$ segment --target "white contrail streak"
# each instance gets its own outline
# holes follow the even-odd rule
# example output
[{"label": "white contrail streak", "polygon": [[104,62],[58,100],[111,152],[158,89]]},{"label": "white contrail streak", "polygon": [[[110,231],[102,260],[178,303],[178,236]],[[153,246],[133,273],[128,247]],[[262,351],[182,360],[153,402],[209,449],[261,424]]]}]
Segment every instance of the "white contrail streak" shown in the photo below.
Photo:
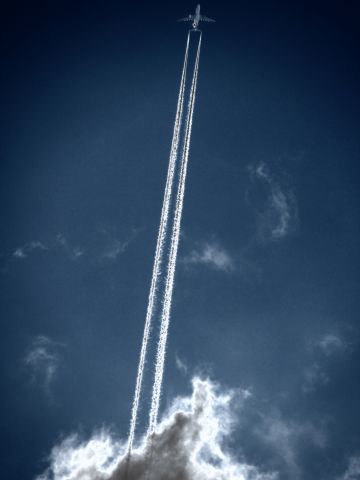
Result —
[{"label": "white contrail streak", "polygon": [[170,207],[175,173],[183,111],[184,97],[189,46],[190,33],[189,31],[186,47],[178,100],[172,141],[170,154],[168,171],[160,222],[155,255],[150,289],[149,293],[147,311],[141,348],[134,395],[129,432],[127,450],[129,456],[133,445],[137,420],[146,356],[152,321],[156,304],[157,291],[161,273],[161,268],[164,251],[164,246],[167,234]]},{"label": "white contrail streak", "polygon": [[156,428],[159,408],[166,353],[166,348],[171,308],[177,255],[180,233],[187,169],[191,134],[197,82],[200,52],[201,42],[201,35],[200,33],[192,82],[191,85],[185,129],[184,140],[177,195],[169,258],[166,279],[160,331],[156,359],[156,363],[151,406],[149,417],[149,421],[148,434],[153,433]]}]

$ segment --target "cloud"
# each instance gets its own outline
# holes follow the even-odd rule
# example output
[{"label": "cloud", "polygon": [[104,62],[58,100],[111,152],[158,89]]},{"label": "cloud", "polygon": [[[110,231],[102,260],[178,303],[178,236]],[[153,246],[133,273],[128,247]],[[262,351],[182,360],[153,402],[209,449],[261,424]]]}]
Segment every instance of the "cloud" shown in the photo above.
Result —
[{"label": "cloud", "polygon": [[347,469],[343,475],[336,480],[358,480],[360,477],[360,456],[352,456],[349,461],[349,463]]},{"label": "cloud", "polygon": [[328,357],[336,354],[345,352],[348,346],[347,342],[340,336],[332,333],[329,333],[322,336],[319,340],[314,343],[314,347],[318,349],[321,353]]},{"label": "cloud", "polygon": [[259,238],[263,241],[277,241],[283,239],[295,230],[298,225],[298,210],[296,197],[290,189],[283,186],[271,175],[268,168],[265,163],[262,162],[255,166],[253,165],[249,166],[249,171],[253,181],[260,185],[260,189],[256,188],[252,196],[252,205],[255,209],[257,218],[257,231]]},{"label": "cloud", "polygon": [[332,333],[326,333],[308,343],[308,347],[313,359],[313,363],[305,368],[303,372],[304,382],[302,387],[303,393],[310,393],[314,391],[319,387],[327,386],[330,382],[330,377],[328,373],[329,365],[331,357],[337,358],[335,357],[343,354],[350,349],[348,342],[338,334]]},{"label": "cloud", "polygon": [[25,244],[15,249],[11,255],[16,259],[21,261],[37,250],[45,251],[49,253],[54,252],[60,252],[64,254],[72,260],[77,261],[83,257],[94,263],[111,263],[117,260],[120,255],[122,255],[138,233],[138,230],[134,229],[125,240],[121,240],[104,229],[102,229],[87,237],[82,246],[76,245],[68,236],[63,233],[59,233],[51,240],[45,243],[40,241],[33,241]]},{"label": "cloud", "polygon": [[27,258],[30,254],[37,250],[46,251],[48,252],[53,251],[61,247],[70,257],[75,259],[81,257],[85,252],[80,248],[72,245],[64,234],[58,233],[55,238],[55,240],[46,243],[39,241],[32,241],[23,245],[15,250],[12,255],[17,259],[23,259]]},{"label": "cloud", "polygon": [[255,428],[255,432],[259,438],[271,448],[274,454],[280,456],[287,468],[292,479],[301,476],[301,469],[299,465],[298,458],[301,448],[302,443],[310,444],[315,447],[324,448],[326,443],[326,438],[323,432],[309,423],[298,423],[294,421],[290,421],[285,419],[277,412],[271,415],[263,416],[263,424]]},{"label": "cloud", "polygon": [[304,369],[303,375],[304,377],[304,381],[302,389],[304,393],[309,393],[315,391],[318,386],[325,386],[330,382],[330,378],[326,372],[318,363],[315,363],[310,366]]},{"label": "cloud", "polygon": [[136,229],[132,231],[125,240],[121,240],[111,234],[106,229],[102,229],[89,238],[86,247],[81,247],[75,246],[62,234],[57,234],[57,243],[62,246],[65,251],[71,258],[76,259],[85,256],[92,261],[103,263],[106,262],[113,262],[117,260],[119,256],[125,252],[128,246],[134,239],[138,232]]},{"label": "cloud", "polygon": [[99,255],[103,258],[109,261],[115,261],[118,257],[124,253],[131,242],[135,239],[139,232],[139,229],[133,229],[130,233],[125,240],[120,240],[105,230],[102,230],[105,240],[104,245],[101,247],[102,253]]},{"label": "cloud", "polygon": [[68,255],[73,259],[77,259],[83,256],[85,253],[84,249],[81,248],[77,246],[72,245],[68,239],[64,234],[60,233],[58,233],[56,237],[56,244],[57,246],[61,246]]},{"label": "cloud", "polygon": [[176,354],[175,357],[175,364],[178,370],[184,374],[185,376],[188,372],[188,367],[186,363]]},{"label": "cloud", "polygon": [[25,253],[24,248],[18,248],[13,252],[13,256],[16,258],[23,259],[21,258],[26,258],[26,254]]},{"label": "cloud", "polygon": [[46,393],[50,393],[50,387],[55,377],[59,364],[58,348],[65,345],[52,340],[48,337],[41,335],[35,337],[32,341],[29,349],[23,360],[25,365],[29,370],[31,374],[31,379],[33,383],[39,385]]},{"label": "cloud", "polygon": [[41,250],[43,251],[48,249],[42,242],[38,241],[33,241],[31,242],[26,244],[22,246],[15,249],[12,255],[17,259],[22,259],[26,258],[29,254],[35,250]]},{"label": "cloud", "polygon": [[234,268],[234,262],[231,256],[226,250],[215,243],[211,243],[205,242],[197,248],[189,252],[182,260],[185,265],[204,265],[217,270],[225,272],[231,272]]},{"label": "cloud", "polygon": [[234,425],[232,406],[234,401],[244,401],[241,393],[230,392],[220,393],[220,388],[208,380],[193,378],[193,396],[175,399],[172,405],[159,425],[155,433],[149,438],[143,438],[128,460],[125,455],[126,442],[114,440],[109,433],[101,432],[86,442],[81,442],[77,436],[71,436],[53,449],[50,456],[50,467],[36,480],[249,480],[272,480],[277,478],[275,473],[265,473],[243,461],[237,461],[225,447],[226,439],[230,434]]},{"label": "cloud", "polygon": [[103,257],[108,259],[110,260],[114,260],[120,255],[124,253],[128,244],[128,242],[121,242],[121,241],[117,239],[113,239],[105,250],[103,254]]}]

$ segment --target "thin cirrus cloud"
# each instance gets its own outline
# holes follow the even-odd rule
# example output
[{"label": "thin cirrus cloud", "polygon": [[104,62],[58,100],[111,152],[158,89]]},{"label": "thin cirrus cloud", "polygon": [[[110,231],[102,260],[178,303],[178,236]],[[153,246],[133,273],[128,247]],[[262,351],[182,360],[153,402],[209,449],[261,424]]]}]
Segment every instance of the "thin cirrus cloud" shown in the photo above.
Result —
[{"label": "thin cirrus cloud", "polygon": [[218,244],[214,243],[205,242],[190,251],[181,261],[187,266],[192,266],[201,265],[220,271],[227,272],[231,272],[235,267],[233,259],[229,253],[222,247]]},{"label": "thin cirrus cloud", "polygon": [[327,333],[321,337],[314,343],[314,347],[320,350],[322,354],[329,357],[335,354],[344,353],[347,348],[348,348],[348,344],[342,336],[332,333]]},{"label": "thin cirrus cloud", "polygon": [[350,457],[348,465],[346,471],[339,478],[338,476],[336,480],[358,480],[360,477],[360,456],[357,455]]},{"label": "thin cirrus cloud", "polygon": [[331,376],[329,370],[329,363],[331,358],[336,361],[336,358],[343,355],[349,351],[349,344],[341,335],[329,332],[331,333],[325,333],[308,343],[308,350],[310,354],[311,362],[303,371],[303,381],[302,390],[305,394],[313,392],[319,388],[328,385],[331,381]]},{"label": "thin cirrus cloud", "polygon": [[66,345],[55,341],[44,335],[38,335],[32,339],[32,340],[26,354],[23,359],[23,362],[30,374],[31,382],[43,389],[46,393],[50,393],[50,389],[58,370],[60,361],[59,352],[60,349]]},{"label": "thin cirrus cloud", "polygon": [[13,258],[19,260],[23,260],[38,252],[51,252],[61,250],[67,254],[71,259],[76,259],[84,255],[84,251],[79,247],[72,245],[68,238],[62,233],[58,233],[53,241],[46,242],[35,240],[27,243],[15,249],[12,254]]},{"label": "thin cirrus cloud", "polygon": [[77,261],[83,258],[87,259],[93,262],[108,263],[113,263],[124,253],[129,245],[134,239],[137,234],[135,230],[128,235],[123,241],[111,234],[106,230],[103,229],[90,236],[88,236],[84,245],[75,244],[69,237],[63,233],[58,233],[53,240],[45,242],[37,240],[25,244],[15,249],[11,256],[18,261],[23,260],[38,252],[51,253],[61,253],[72,260]]},{"label": "thin cirrus cloud", "polygon": [[71,258],[76,259],[82,257],[85,253],[84,249],[83,249],[78,246],[73,245],[70,241],[64,234],[60,233],[58,234],[57,234],[55,243],[54,247],[62,247],[62,248]]},{"label": "thin cirrus cloud", "polygon": [[114,261],[121,255],[125,252],[128,247],[138,234],[138,230],[134,229],[128,236],[128,237],[123,240],[119,240],[119,239],[109,234],[107,231],[103,230],[102,233],[106,236],[105,241],[100,254],[101,257],[110,261]]},{"label": "thin cirrus cloud", "polygon": [[283,239],[296,230],[299,222],[298,217],[298,207],[296,198],[292,190],[281,183],[270,171],[269,167],[263,162],[256,165],[250,165],[248,168],[252,182],[251,194],[248,194],[248,201],[255,210],[257,226],[257,236],[262,242],[271,241],[278,241]]},{"label": "thin cirrus cloud", "polygon": [[45,244],[39,241],[33,241],[15,249],[12,256],[18,259],[23,259],[27,257],[34,251],[44,251],[48,250],[48,247],[44,245]]},{"label": "thin cirrus cloud", "polygon": [[315,391],[317,388],[322,387],[330,383],[330,378],[324,367],[315,362],[309,366],[304,369],[303,373],[303,377],[304,381],[303,382],[302,389],[303,393],[307,394]]},{"label": "thin cirrus cloud", "polygon": [[182,358],[180,358],[176,353],[175,358],[175,365],[178,370],[185,375],[188,373],[188,366]]},{"label": "thin cirrus cloud", "polygon": [[261,424],[255,428],[255,433],[262,442],[270,448],[274,456],[279,458],[284,465],[289,475],[289,478],[297,478],[302,476],[301,459],[302,446],[304,442],[314,448],[324,448],[326,445],[326,437],[323,431],[309,422],[301,423],[286,419],[278,412],[264,416]]}]

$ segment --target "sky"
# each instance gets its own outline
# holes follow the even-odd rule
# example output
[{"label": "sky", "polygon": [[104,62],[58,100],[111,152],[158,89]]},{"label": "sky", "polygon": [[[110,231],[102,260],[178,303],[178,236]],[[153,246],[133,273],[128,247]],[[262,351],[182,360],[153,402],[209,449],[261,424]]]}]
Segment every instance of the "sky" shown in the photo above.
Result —
[{"label": "sky", "polygon": [[[162,401],[162,412],[172,407],[174,397],[191,395],[193,378],[209,379],[222,391],[240,392],[246,399],[231,413],[234,426],[225,446],[234,458],[242,459],[262,471],[275,472],[280,480],[356,480],[360,478],[359,366],[360,358],[359,242],[360,238],[359,158],[360,8],[355,2],[256,1],[224,3],[209,1],[201,5],[203,13],[217,21],[203,26],[202,50]],[[3,8],[1,17],[0,214],[2,229],[0,241],[0,368],[1,372],[0,449],[1,478],[31,480],[45,470],[51,448],[75,432],[85,439],[105,425],[123,440],[127,435],[178,92],[188,25],[174,21],[194,11],[194,3],[55,1],[13,2]],[[147,410],[142,408],[138,433],[146,427]]]}]

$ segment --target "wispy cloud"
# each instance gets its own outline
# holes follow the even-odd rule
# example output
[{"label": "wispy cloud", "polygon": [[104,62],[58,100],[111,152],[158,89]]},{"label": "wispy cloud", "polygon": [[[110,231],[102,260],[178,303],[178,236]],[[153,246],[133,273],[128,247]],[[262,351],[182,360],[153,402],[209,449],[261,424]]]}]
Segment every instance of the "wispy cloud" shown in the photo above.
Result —
[{"label": "wispy cloud", "polygon": [[336,359],[337,356],[342,355],[349,351],[349,343],[339,334],[329,332],[331,333],[326,333],[308,342],[308,349],[312,363],[303,369],[303,384],[302,389],[303,393],[310,393],[316,390],[317,388],[327,386],[331,381],[331,377],[329,371],[329,363],[331,358]]},{"label": "wispy cloud", "polygon": [[12,253],[12,257],[17,260],[24,260],[37,251],[42,251],[49,254],[56,252],[61,253],[70,259],[76,261],[83,259],[87,259],[91,262],[98,263],[113,263],[124,253],[129,245],[137,235],[138,231],[134,229],[125,239],[119,239],[116,235],[112,234],[107,230],[102,229],[90,235],[82,242],[75,243],[68,235],[60,232],[54,237],[46,242],[37,240],[25,244],[15,249]]},{"label": "wispy cloud", "polygon": [[176,354],[175,357],[175,364],[178,370],[185,375],[188,373],[188,367],[184,360],[182,359]]},{"label": "wispy cloud", "polygon": [[251,203],[256,212],[257,220],[257,231],[259,238],[263,241],[275,241],[283,239],[296,229],[298,224],[298,209],[296,197],[290,188],[284,186],[271,174],[267,165],[263,162],[256,165],[250,165],[248,169],[251,177],[255,185],[261,186],[261,192],[254,191],[252,197]]},{"label": "wispy cloud", "polygon": [[321,448],[326,447],[326,437],[324,433],[309,422],[299,423],[283,418],[279,412],[270,415],[263,416],[263,421],[261,425],[256,428],[255,432],[260,439],[272,450],[274,454],[280,457],[285,464],[291,478],[297,478],[301,475],[301,471],[299,455],[301,452],[301,446],[304,441],[314,447]]},{"label": "wispy cloud", "polygon": [[17,259],[23,259],[27,257],[28,255],[34,251],[43,251],[48,250],[48,247],[43,243],[39,241],[32,241],[22,246],[17,248],[14,250],[12,255]]},{"label": "wispy cloud", "polygon": [[78,246],[73,245],[70,241],[64,234],[60,233],[58,233],[56,237],[56,245],[54,246],[60,246],[71,258],[76,259],[82,257],[85,253],[84,249],[83,249]]},{"label": "wispy cloud", "polygon": [[189,252],[182,260],[185,265],[202,265],[207,266],[214,269],[225,272],[231,272],[234,268],[234,262],[232,258],[228,252],[222,247],[216,243],[211,243],[205,242],[200,245]]},{"label": "wispy cloud", "polygon": [[117,239],[113,239],[113,240],[106,250],[104,251],[103,256],[103,257],[108,259],[111,260],[115,260],[117,257],[125,252],[128,242],[121,242],[121,241]]},{"label": "wispy cloud", "polygon": [[343,475],[339,476],[337,480],[358,480],[360,477],[360,456],[355,455],[351,457],[347,468]]},{"label": "wispy cloud", "polygon": [[349,345],[344,338],[337,334],[331,333],[327,333],[314,342],[314,347],[318,349],[322,354],[329,357],[335,354],[344,353],[347,349]]},{"label": "wispy cloud", "polygon": [[58,355],[59,348],[64,347],[64,344],[54,341],[48,337],[43,335],[39,335],[32,340],[27,352],[23,359],[23,361],[30,373],[32,382],[42,388],[46,393],[50,393],[50,388],[55,378],[55,376],[59,366],[59,353]]},{"label": "wispy cloud", "polygon": [[138,235],[139,231],[138,229],[133,229],[127,236],[125,239],[120,239],[110,233],[106,230],[102,230],[102,233],[105,239],[101,254],[100,255],[105,259],[109,261],[114,261],[125,252],[128,247]]},{"label": "wispy cloud", "polygon": [[327,373],[324,368],[317,363],[313,363],[313,364],[305,368],[303,372],[303,376],[304,380],[302,388],[303,393],[310,393],[316,390],[319,386],[323,386],[327,385],[330,381],[329,375]]}]

